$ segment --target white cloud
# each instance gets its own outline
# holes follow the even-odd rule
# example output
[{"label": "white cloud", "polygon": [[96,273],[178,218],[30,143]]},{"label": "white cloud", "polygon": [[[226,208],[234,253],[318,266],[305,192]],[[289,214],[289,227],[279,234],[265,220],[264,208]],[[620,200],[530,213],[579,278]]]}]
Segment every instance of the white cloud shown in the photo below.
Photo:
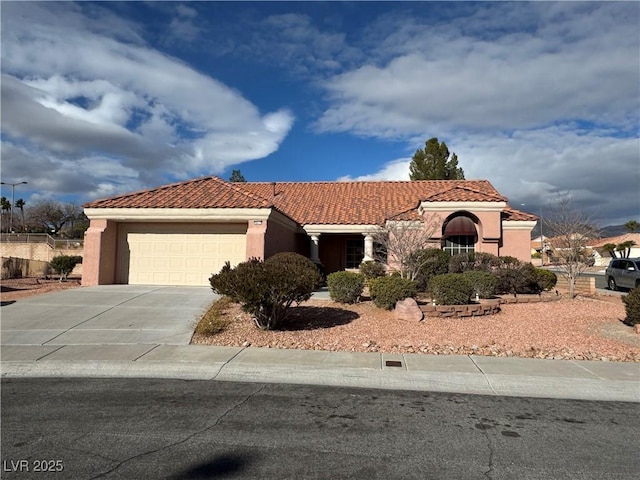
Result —
[{"label": "white cloud", "polygon": [[[570,194],[576,207],[587,211],[595,220],[603,225],[623,223],[640,215],[640,164],[638,157],[640,142],[637,138],[614,138],[553,127],[537,130],[516,132],[511,135],[498,134],[494,135],[478,134],[466,135],[446,140],[452,152],[458,155],[459,164],[464,170],[466,179],[488,179],[504,195],[508,197],[512,206],[537,214],[541,209],[548,212],[562,195]],[[337,181],[405,180],[409,178],[410,157],[388,161],[374,173],[355,177],[347,176],[340,177]]]},{"label": "white cloud", "polygon": [[[126,43],[102,34],[96,6],[92,5],[85,10],[76,5],[24,3],[3,5],[2,80],[2,128],[6,141],[17,147],[26,143],[45,151],[62,162],[83,161],[99,156],[124,171],[137,171],[140,179],[151,176],[145,171],[152,170],[176,178],[221,172],[226,166],[264,157],[277,150],[293,124],[293,116],[286,108],[263,115],[237,91],[181,62],[143,44],[132,32],[131,26],[125,22],[118,28],[129,35]],[[81,192],[88,196],[100,194],[94,182],[84,182]],[[3,173],[14,175],[15,165],[3,159]],[[179,11],[184,18],[193,19],[192,9],[185,7]],[[117,18],[105,11],[105,17],[117,29]],[[98,179],[104,170],[83,172]]]},{"label": "white cloud", "polygon": [[337,179],[339,181],[370,181],[393,180],[409,180],[409,166],[411,162],[411,158],[401,158],[399,159],[393,160],[384,164],[383,168],[371,174],[363,175],[354,177],[348,176],[343,176]]},{"label": "white cloud", "polygon": [[[488,179],[516,206],[534,212],[550,208],[560,194],[570,192],[576,205],[604,224],[622,223],[640,215],[640,42],[640,10],[631,3],[530,3],[515,2],[502,4],[486,3],[457,6],[445,20],[396,12],[382,16],[369,26],[363,44],[370,48],[369,62],[325,80],[329,105],[315,124],[319,132],[347,132],[365,137],[406,140],[411,153],[433,135],[445,141],[456,155],[467,179]],[[396,179],[408,175],[409,163],[393,159],[370,174],[355,179]]]},{"label": "white cloud", "polygon": [[[638,74],[640,67],[638,25],[638,9],[633,4],[561,7],[562,12],[553,14],[540,7],[519,13],[532,15],[528,22],[534,25],[529,31],[494,33],[491,39],[485,38],[487,31],[497,20],[484,18],[484,11],[446,24],[434,25],[411,18],[402,23],[396,17],[390,22],[398,28],[391,40],[383,39],[373,54],[373,61],[330,78],[324,83],[330,104],[316,125],[321,132],[348,132],[380,138],[396,138],[423,131],[426,124],[433,131],[457,128],[479,130],[537,128],[555,123],[576,120],[632,128],[640,106]],[[571,10],[589,8],[588,16]],[[469,32],[465,25],[471,25],[478,33]]]}]

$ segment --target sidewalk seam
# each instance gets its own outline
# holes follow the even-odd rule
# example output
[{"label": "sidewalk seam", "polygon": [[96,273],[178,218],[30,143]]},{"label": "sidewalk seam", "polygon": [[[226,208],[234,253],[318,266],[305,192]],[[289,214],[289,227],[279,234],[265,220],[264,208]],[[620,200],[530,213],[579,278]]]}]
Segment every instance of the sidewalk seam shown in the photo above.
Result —
[{"label": "sidewalk seam", "polygon": [[582,369],[595,377],[599,380],[603,380],[606,381],[607,379],[590,370],[582,365],[578,363],[577,363],[573,360],[569,360],[570,363]]},{"label": "sidewalk seam", "polygon": [[243,352],[247,347],[242,347],[238,352],[225,362],[223,364],[213,377],[209,380],[216,380],[217,378],[225,367],[236,358],[239,354]]},{"label": "sidewalk seam", "polygon": [[466,355],[469,359],[483,376],[489,387],[493,393],[493,394],[497,396],[499,395],[495,390],[489,379],[485,373],[475,361],[472,357],[471,355]]},{"label": "sidewalk seam", "polygon": [[132,360],[134,362],[138,361],[139,359],[156,349],[160,346],[160,344],[156,344],[150,349],[146,351],[137,357]]}]

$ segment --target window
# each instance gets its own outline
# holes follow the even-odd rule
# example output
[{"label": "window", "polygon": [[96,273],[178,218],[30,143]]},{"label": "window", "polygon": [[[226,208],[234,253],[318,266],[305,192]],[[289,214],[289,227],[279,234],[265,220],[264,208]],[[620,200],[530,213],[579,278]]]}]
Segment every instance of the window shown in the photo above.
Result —
[{"label": "window", "polygon": [[359,268],[360,264],[361,264],[364,257],[364,239],[348,239],[346,242],[346,262],[345,267],[348,269]]},{"label": "window", "polygon": [[451,255],[455,255],[463,253],[474,252],[475,248],[475,237],[468,235],[454,235],[446,238],[445,245],[443,249]]},{"label": "window", "polygon": [[470,252],[474,252],[475,248],[475,244],[477,237],[477,231],[473,220],[467,216],[463,215],[458,215],[446,222],[443,233],[445,240],[443,249],[451,255],[455,255]]}]

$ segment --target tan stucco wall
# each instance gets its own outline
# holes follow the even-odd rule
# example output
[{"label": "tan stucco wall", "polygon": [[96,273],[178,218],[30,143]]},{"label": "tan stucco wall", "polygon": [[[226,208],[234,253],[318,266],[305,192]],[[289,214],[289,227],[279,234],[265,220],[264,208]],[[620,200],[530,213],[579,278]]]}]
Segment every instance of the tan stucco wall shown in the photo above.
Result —
[{"label": "tan stucco wall", "polygon": [[246,237],[246,259],[254,258],[261,259],[265,259],[265,238],[267,227],[267,220],[249,220]]},{"label": "tan stucco wall", "polygon": [[297,240],[296,229],[295,227],[291,228],[286,226],[282,223],[271,219],[268,220],[264,240],[264,256],[267,258],[279,252],[297,252]]},{"label": "tan stucco wall", "polygon": [[499,251],[499,256],[512,256],[524,262],[531,262],[531,256],[530,239],[531,231],[527,229],[528,230],[503,230],[503,240],[502,245]]},{"label": "tan stucco wall", "polygon": [[4,242],[0,244],[0,256],[5,257],[10,257],[19,258],[49,262],[56,256],[63,255],[76,255],[83,256],[83,248],[53,249],[47,244],[43,242],[38,242],[24,243]]},{"label": "tan stucco wall", "polygon": [[106,284],[111,284],[115,282],[115,276],[117,253],[117,226],[116,222],[102,219],[92,219],[88,229],[85,233],[84,246],[83,269],[82,285],[87,286]]}]

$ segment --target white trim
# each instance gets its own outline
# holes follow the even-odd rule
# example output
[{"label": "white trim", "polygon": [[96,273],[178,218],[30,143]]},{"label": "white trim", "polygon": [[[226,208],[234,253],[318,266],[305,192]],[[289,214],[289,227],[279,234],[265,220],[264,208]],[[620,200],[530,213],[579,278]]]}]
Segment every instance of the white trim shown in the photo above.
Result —
[{"label": "white trim", "polygon": [[515,221],[502,221],[502,226],[503,230],[526,230],[531,231],[537,225],[537,221]]},{"label": "white trim", "polygon": [[432,212],[453,211],[464,210],[472,212],[502,212],[506,207],[506,202],[433,202],[423,201],[418,208],[418,211],[421,215],[425,212]]},{"label": "white trim", "polygon": [[399,225],[402,229],[405,227],[415,229],[424,229],[425,225],[424,221],[416,220],[387,220],[385,224],[387,228],[394,228]]},{"label": "white trim", "polygon": [[268,220],[273,210],[269,208],[201,208],[197,209],[181,208],[85,208],[84,212],[90,220],[95,219],[103,219],[124,222],[231,222],[257,220]]},{"label": "white trim", "polygon": [[378,227],[375,225],[345,225],[333,224],[329,225],[317,224],[309,224],[302,227],[308,235],[327,233],[343,233],[341,234],[355,233],[362,234],[368,232]]}]

